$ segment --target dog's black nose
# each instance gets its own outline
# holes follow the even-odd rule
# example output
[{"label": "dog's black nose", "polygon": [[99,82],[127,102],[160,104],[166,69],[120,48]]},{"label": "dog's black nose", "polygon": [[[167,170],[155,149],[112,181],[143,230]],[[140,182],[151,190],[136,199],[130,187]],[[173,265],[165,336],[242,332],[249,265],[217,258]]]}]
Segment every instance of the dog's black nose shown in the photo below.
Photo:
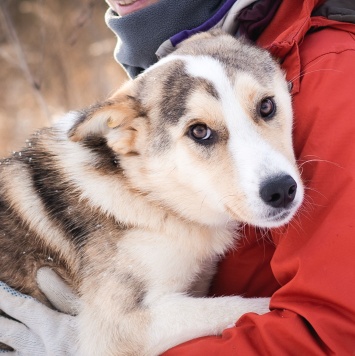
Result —
[{"label": "dog's black nose", "polygon": [[273,178],[267,180],[261,187],[259,192],[262,199],[265,203],[273,207],[278,208],[284,208],[288,207],[290,203],[294,200],[296,194],[297,188],[297,184],[291,176],[287,175],[277,176]]}]

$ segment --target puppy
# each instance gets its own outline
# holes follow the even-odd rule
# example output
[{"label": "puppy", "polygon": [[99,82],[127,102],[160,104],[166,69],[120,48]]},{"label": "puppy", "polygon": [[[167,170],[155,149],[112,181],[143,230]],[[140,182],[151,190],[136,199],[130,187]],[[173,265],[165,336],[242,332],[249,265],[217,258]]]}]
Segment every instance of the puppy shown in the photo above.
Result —
[{"label": "puppy", "polygon": [[218,260],[239,238],[235,232],[240,223],[266,228],[277,227],[290,221],[302,202],[304,189],[296,165],[291,140],[292,122],[291,100],[283,73],[267,52],[223,33],[215,31],[197,35],[186,41],[177,50],[154,65],[136,79],[127,83],[107,101],[81,112],[68,113],[56,126],[37,132],[27,143],[27,148],[0,162],[0,279],[16,289],[50,305],[35,283],[36,270],[43,266],[52,266],[80,295],[83,307],[79,315],[79,348],[82,355],[157,355],[178,344],[193,338],[220,333],[246,312],[266,313],[269,301],[266,297],[249,299],[236,296],[205,298]]}]

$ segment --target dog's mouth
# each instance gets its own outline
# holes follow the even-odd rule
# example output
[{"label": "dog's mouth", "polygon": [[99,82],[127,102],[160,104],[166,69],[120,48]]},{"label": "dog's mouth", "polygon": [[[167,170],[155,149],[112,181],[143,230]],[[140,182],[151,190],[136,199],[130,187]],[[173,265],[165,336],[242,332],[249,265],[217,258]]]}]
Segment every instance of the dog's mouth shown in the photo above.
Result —
[{"label": "dog's mouth", "polygon": [[276,211],[269,213],[265,220],[269,222],[280,223],[281,223],[285,220],[287,220],[292,214],[293,216],[293,209],[283,210],[282,208],[282,211]]},{"label": "dog's mouth", "polygon": [[238,214],[226,205],[225,208],[230,217],[231,217],[237,221],[242,222],[263,228],[270,228],[279,227],[288,223],[292,219],[296,212],[298,208],[299,203],[296,201],[286,208],[271,208],[273,207],[265,208],[268,210],[261,212],[254,212],[250,211],[246,216],[242,216]]},{"label": "dog's mouth", "polygon": [[286,208],[269,208],[267,212],[260,219],[259,223],[254,224],[263,227],[268,228],[272,228],[279,227],[288,223],[289,223],[294,216],[299,207],[299,203],[295,201],[292,205],[285,209]]}]

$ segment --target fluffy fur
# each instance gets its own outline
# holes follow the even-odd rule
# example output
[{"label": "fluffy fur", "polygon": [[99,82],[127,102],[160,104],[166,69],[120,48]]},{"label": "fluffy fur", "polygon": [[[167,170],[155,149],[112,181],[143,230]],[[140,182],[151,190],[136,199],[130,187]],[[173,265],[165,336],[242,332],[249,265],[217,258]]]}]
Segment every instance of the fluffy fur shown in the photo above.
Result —
[{"label": "fluffy fur", "polygon": [[[267,52],[224,34],[217,32],[194,36],[173,53],[156,64],[136,79],[127,83],[107,101],[83,111],[67,114],[57,126],[37,132],[27,143],[27,147],[0,162],[0,279],[21,292],[29,294],[50,305],[37,286],[35,279],[37,269],[45,265],[53,267],[80,295],[83,307],[78,316],[80,324],[79,337],[80,350],[83,355],[157,355],[175,345],[196,337],[219,334],[246,312],[264,313],[268,311],[268,298],[248,299],[238,296],[205,298],[218,259],[235,243],[237,224],[246,223],[262,227],[275,227],[288,222],[302,202],[303,189],[293,154],[291,137],[292,123],[291,103],[283,73]],[[278,183],[288,176],[293,182],[288,189],[289,199],[280,197]],[[265,98],[271,98],[275,108],[271,116],[260,115]]]}]

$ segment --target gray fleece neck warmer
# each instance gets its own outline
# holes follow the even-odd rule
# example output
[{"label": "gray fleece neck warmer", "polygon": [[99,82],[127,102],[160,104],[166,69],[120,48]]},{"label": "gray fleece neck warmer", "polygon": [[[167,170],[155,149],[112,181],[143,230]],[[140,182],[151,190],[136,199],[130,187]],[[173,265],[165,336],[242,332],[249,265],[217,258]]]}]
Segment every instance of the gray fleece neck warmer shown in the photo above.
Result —
[{"label": "gray fleece neck warmer", "polygon": [[113,10],[108,9],[106,15],[106,22],[108,26],[117,36],[119,40],[115,50],[115,59],[126,68],[131,77],[137,76],[140,72],[156,62],[157,60],[155,52],[164,41],[183,30],[194,28],[200,25],[211,17],[227,0],[160,0],[159,2],[148,7],[123,17],[118,16]]}]

